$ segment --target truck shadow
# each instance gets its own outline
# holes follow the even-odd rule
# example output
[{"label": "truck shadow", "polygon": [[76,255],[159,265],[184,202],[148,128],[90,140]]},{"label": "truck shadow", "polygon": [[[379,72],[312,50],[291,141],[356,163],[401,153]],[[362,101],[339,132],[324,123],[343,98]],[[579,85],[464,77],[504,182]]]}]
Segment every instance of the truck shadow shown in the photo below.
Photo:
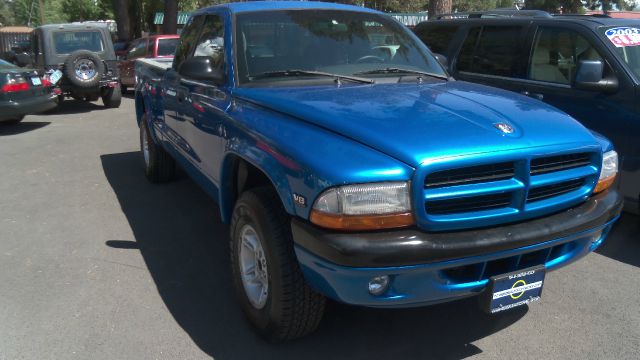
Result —
[{"label": "truck shadow", "polygon": [[97,100],[96,102],[92,102],[72,99],[71,98],[67,98],[57,107],[45,114],[58,115],[68,115],[85,113],[94,111],[98,111],[108,109],[103,105],[101,100]]},{"label": "truck shadow", "polygon": [[496,316],[487,315],[478,309],[475,298],[426,308],[386,310],[362,308],[330,303],[327,313],[317,332],[307,338],[280,345],[272,345],[265,342],[252,331],[236,303],[230,277],[227,245],[228,227],[220,221],[216,204],[191,181],[185,178],[169,184],[150,185],[143,176],[138,152],[101,155],[102,165],[106,176],[115,193],[136,239],[114,239],[106,242],[107,246],[140,251],[162,298],[175,320],[202,350],[216,359],[331,359],[426,358],[459,359],[483,352],[473,342],[497,332],[516,322],[527,313],[528,308],[524,307]]},{"label": "truck shadow", "polygon": [[48,125],[52,123],[50,122],[34,121],[30,121],[26,120],[28,121],[23,121],[16,124],[9,124],[0,122],[0,136],[16,135],[39,129]]},{"label": "truck shadow", "polygon": [[596,252],[610,258],[633,266],[640,267],[640,216],[628,213],[624,213],[615,225],[602,246],[596,250]]}]

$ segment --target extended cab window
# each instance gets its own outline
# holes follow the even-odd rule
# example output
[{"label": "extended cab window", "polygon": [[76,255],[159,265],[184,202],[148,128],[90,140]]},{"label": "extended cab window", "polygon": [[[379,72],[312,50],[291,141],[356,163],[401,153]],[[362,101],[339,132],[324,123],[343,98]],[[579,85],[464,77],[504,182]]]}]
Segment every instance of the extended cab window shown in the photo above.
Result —
[{"label": "extended cab window", "polygon": [[224,30],[222,19],[216,15],[208,15],[205,20],[201,33],[196,44],[193,56],[204,56],[212,58],[214,67],[221,68],[224,64],[224,35],[223,28]]},{"label": "extended cab window", "polygon": [[602,60],[602,58],[589,42],[582,36],[570,29],[542,27],[537,32],[533,47],[532,55],[529,64],[529,79],[570,85],[574,80],[579,60]]},{"label": "extended cab window", "polygon": [[444,54],[457,30],[458,30],[458,26],[432,26],[430,27],[424,27],[416,31],[416,35],[427,45],[432,52],[437,53]]},{"label": "extended cab window", "polygon": [[78,50],[88,50],[94,52],[100,52],[104,51],[104,45],[100,31],[57,31],[53,33],[54,50],[58,54],[69,54]]},{"label": "extended cab window", "polygon": [[520,26],[486,26],[484,27],[471,29],[465,41],[461,50],[457,67],[458,71],[500,76],[511,77],[517,76],[517,63],[519,52],[520,42],[519,40],[522,29]]},{"label": "extended cab window", "polygon": [[173,64],[174,69],[178,70],[183,61],[191,54],[194,47],[204,21],[204,16],[197,16],[195,17],[191,17],[182,32],[178,46],[177,46]]}]

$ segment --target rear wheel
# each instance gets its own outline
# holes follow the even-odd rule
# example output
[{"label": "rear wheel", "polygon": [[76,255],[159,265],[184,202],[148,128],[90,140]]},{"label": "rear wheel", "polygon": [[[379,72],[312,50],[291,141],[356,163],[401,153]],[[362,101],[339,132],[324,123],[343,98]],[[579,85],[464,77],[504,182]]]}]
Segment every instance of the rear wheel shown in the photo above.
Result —
[{"label": "rear wheel", "polygon": [[114,87],[105,89],[102,95],[102,99],[105,107],[110,108],[116,108],[120,107],[122,95],[121,90],[119,86]]},{"label": "rear wheel", "polygon": [[141,151],[144,167],[145,175],[150,182],[157,183],[170,181],[174,178],[176,166],[175,161],[162,147],[154,142],[149,132],[147,121],[143,119],[140,125],[140,139]]},{"label": "rear wheel", "polygon": [[322,319],[326,300],[323,296],[311,289],[305,280],[294,253],[289,217],[286,213],[276,192],[270,186],[249,190],[241,195],[235,207],[231,225],[230,251],[234,285],[242,308],[246,316],[261,335],[271,341],[277,342],[302,337],[314,331]]}]

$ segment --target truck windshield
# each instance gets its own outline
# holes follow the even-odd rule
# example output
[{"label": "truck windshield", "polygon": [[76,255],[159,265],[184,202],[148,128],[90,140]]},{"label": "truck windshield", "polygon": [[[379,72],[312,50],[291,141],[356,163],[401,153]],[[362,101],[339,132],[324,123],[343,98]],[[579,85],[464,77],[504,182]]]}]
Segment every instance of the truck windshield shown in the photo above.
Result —
[{"label": "truck windshield", "polygon": [[101,52],[105,49],[100,31],[58,31],[53,33],[54,46],[56,54],[69,54],[78,50],[88,50],[94,52]]},{"label": "truck windshield", "polygon": [[640,27],[631,26],[627,27],[619,27],[603,29],[605,37],[612,43],[615,48],[616,52],[621,59],[628,64],[631,69],[635,74],[636,77],[640,79]]},{"label": "truck windshield", "polygon": [[[371,13],[329,10],[277,10],[273,11],[242,13],[237,16],[236,29],[238,77],[241,83],[256,81],[274,81],[278,76],[259,76],[263,74],[293,74],[287,70],[295,69],[302,79],[314,76],[303,71],[313,71],[337,74],[347,76],[355,74],[368,77],[411,76],[422,73],[435,75],[442,78],[447,78],[445,72],[425,47],[417,43],[406,29],[393,20],[385,16]],[[384,71],[389,68],[398,69],[407,69],[406,73],[395,71]],[[291,76],[284,75],[285,80],[291,80]]]}]

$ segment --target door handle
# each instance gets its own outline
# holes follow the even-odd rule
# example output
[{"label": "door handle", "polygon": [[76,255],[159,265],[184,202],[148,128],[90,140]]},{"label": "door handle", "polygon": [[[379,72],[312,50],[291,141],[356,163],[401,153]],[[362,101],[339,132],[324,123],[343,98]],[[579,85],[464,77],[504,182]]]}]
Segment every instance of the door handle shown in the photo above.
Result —
[{"label": "door handle", "polygon": [[526,91],[522,91],[521,94],[522,94],[529,97],[542,101],[544,97],[544,95],[539,93],[532,93],[528,91],[524,90]]}]

